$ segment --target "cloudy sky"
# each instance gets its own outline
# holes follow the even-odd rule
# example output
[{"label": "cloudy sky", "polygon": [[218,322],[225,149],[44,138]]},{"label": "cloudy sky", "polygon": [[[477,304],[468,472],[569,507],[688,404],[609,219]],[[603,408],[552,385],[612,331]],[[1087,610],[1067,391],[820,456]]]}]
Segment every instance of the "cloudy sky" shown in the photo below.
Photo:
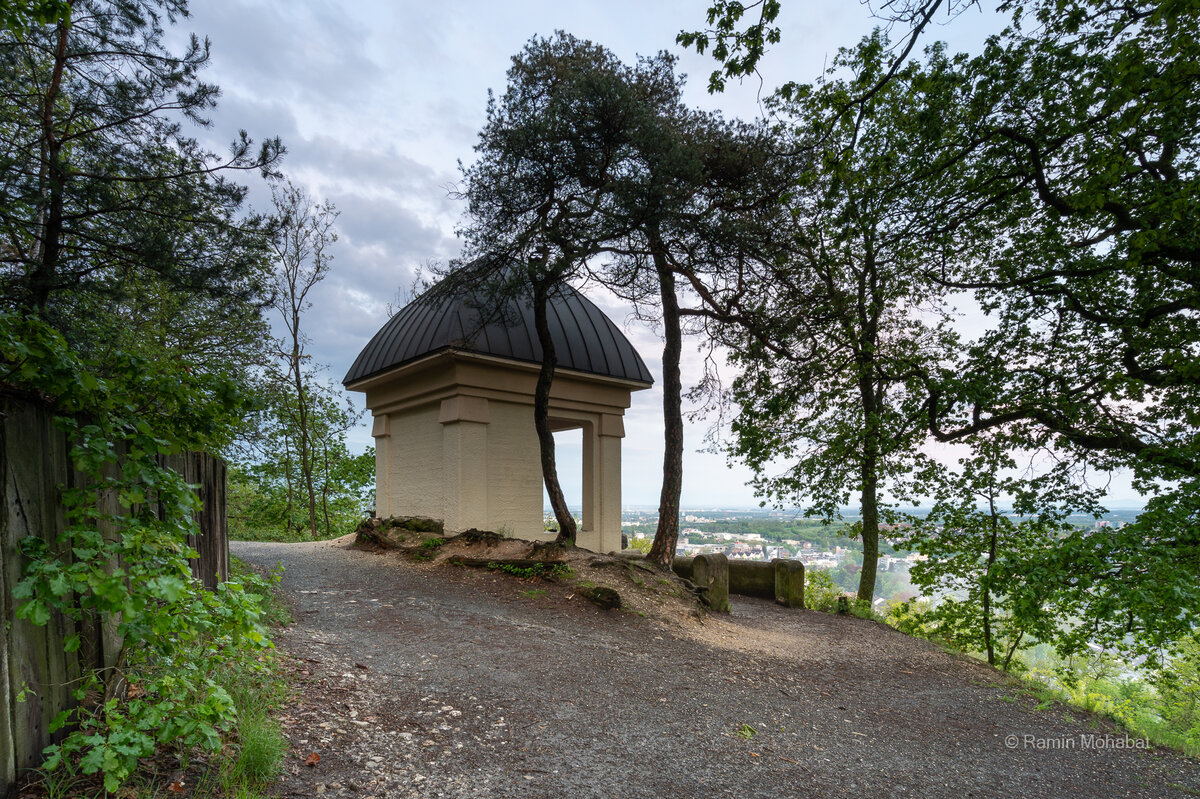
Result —
[{"label": "cloudy sky", "polygon": [[[704,89],[714,62],[673,44],[679,30],[704,27],[706,0],[659,2],[648,0],[559,0],[410,2],[286,0],[192,0],[191,15],[177,27],[211,39],[214,58],[203,79],[220,85],[223,95],[212,127],[200,136],[220,150],[243,128],[256,138],[280,135],[289,151],[282,169],[315,196],[332,201],[341,212],[332,273],[314,293],[307,324],[313,354],[338,381],[412,281],[414,271],[430,260],[445,261],[460,252],[454,233],[464,207],[451,197],[460,177],[458,161],[470,163],[490,89],[502,94],[510,60],[533,35],[547,36],[560,29],[604,45],[625,61],[665,49],[679,56],[681,71],[690,76],[686,98],[692,105],[748,118],[759,114],[758,98],[783,80],[813,80],[840,46],[852,44],[876,24],[868,6],[848,0],[791,0],[781,18],[786,38],[762,65],[763,79],[730,86],[722,96],[709,96]],[[657,504],[661,463],[661,392],[657,388],[635,394],[626,421],[623,495],[626,504]],[[708,425],[700,421],[687,427],[683,504],[689,507],[757,505],[744,467],[728,467],[724,455],[699,452]],[[601,295],[589,294],[629,336],[659,380],[661,344],[655,332],[629,318],[629,309]],[[989,25],[976,10],[955,20],[943,20],[935,34],[963,50],[975,48]],[[559,440],[567,499],[579,496],[577,434]],[[700,375],[701,359],[694,347],[685,353],[684,385]],[[368,418],[351,437],[355,450],[371,444]],[[262,185],[252,187],[253,202],[264,206],[270,197]]]}]

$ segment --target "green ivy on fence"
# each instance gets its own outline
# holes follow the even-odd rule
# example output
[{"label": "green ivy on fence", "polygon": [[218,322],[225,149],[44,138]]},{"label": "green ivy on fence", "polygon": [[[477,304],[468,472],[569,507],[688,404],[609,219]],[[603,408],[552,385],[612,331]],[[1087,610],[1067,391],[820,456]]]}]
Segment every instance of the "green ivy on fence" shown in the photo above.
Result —
[{"label": "green ivy on fence", "polygon": [[[183,361],[108,353],[103,374],[76,358],[61,335],[36,318],[0,313],[0,383],[53,402],[61,430],[68,436],[73,467],[89,479],[85,486],[62,491],[66,524],[55,542],[32,537],[20,542],[29,564],[14,591],[19,617],[44,626],[55,611],[75,620],[98,619],[113,626],[125,644],[114,671],[88,673],[74,689],[79,706],[58,715],[53,729],[73,728],[62,743],[48,748],[46,768],[56,768],[64,758],[77,758],[83,774],[102,773],[106,789],[113,792],[157,746],[221,748],[221,735],[233,722],[233,702],[215,678],[224,670],[258,667],[257,651],[270,646],[261,623],[258,596],[231,582],[209,592],[191,575],[188,559],[197,555],[187,544],[187,535],[196,533],[197,496],[179,474],[158,464],[158,455],[220,446],[232,421],[248,406],[233,383],[212,375],[196,376]],[[75,635],[67,640],[67,650],[78,649],[82,641]]]}]

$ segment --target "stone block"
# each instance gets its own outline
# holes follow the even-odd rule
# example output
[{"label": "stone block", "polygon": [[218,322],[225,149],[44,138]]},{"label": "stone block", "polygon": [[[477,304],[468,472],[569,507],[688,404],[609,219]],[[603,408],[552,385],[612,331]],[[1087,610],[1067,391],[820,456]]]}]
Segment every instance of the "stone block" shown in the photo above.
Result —
[{"label": "stone block", "polygon": [[731,608],[729,597],[729,566],[727,558],[722,554],[697,555],[692,561],[692,582],[704,590],[703,597],[705,601],[712,610],[718,612],[730,612]]},{"label": "stone block", "polygon": [[774,585],[775,601],[785,607],[804,608],[804,567],[801,561],[786,559],[774,559],[772,563],[774,570]]},{"label": "stone block", "polygon": [[773,565],[766,562],[735,559],[728,561],[730,593],[772,600],[775,596],[775,578]]}]

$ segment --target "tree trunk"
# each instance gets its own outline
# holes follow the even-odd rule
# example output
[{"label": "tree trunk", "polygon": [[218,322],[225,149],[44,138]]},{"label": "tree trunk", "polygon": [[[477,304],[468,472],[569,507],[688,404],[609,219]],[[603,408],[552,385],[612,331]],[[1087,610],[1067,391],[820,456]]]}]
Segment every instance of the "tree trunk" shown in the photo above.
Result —
[{"label": "tree trunk", "polygon": [[70,18],[59,22],[51,81],[43,101],[42,118],[41,149],[44,162],[42,167],[47,177],[46,189],[48,193],[40,235],[36,264],[28,277],[32,305],[40,311],[45,310],[51,291],[55,288],[57,264],[59,256],[63,231],[64,197],[67,175],[60,161],[62,144],[54,131],[54,112],[66,63],[66,55]]},{"label": "tree trunk", "polygon": [[876,361],[882,305],[879,300],[879,272],[870,238],[865,243],[866,248],[863,271],[859,284],[858,308],[860,333],[856,355],[863,426],[861,473],[862,488],[861,509],[863,556],[857,600],[870,606],[873,601],[876,582],[879,550],[879,512],[878,497],[880,446],[882,435],[880,413],[883,397],[876,381],[878,374]]},{"label": "tree trunk", "polygon": [[995,665],[995,659],[992,628],[991,599],[990,583],[988,579],[992,566],[996,560],[998,531],[998,516],[995,503],[995,497],[994,493],[989,493],[990,530],[988,555],[985,568],[981,597],[985,646],[989,665]]},{"label": "tree trunk", "polygon": [[539,282],[534,288],[534,304],[535,326],[543,355],[535,391],[534,420],[539,442],[540,456],[544,482],[559,528],[556,542],[574,545],[577,537],[575,521],[568,508],[557,476],[555,443],[548,416],[550,393],[556,362],[556,352],[549,330],[547,314],[549,287]]},{"label": "tree trunk", "polygon": [[879,550],[878,467],[879,456],[878,425],[878,400],[870,371],[864,370],[865,374],[860,379],[860,391],[864,422],[864,434],[861,473],[862,490],[861,497],[861,535],[863,547],[863,559],[857,596],[858,602],[865,602],[869,605],[873,602],[877,573]]},{"label": "tree trunk", "polygon": [[318,537],[317,527],[316,494],[313,477],[314,458],[310,436],[307,392],[304,383],[302,368],[303,356],[301,349],[299,313],[296,309],[290,322],[292,339],[291,368],[297,400],[297,417],[299,437],[297,454],[299,459],[306,497],[309,535],[314,539]]},{"label": "tree trunk", "polygon": [[290,535],[292,528],[292,519],[295,506],[295,491],[293,483],[291,441],[286,435],[283,440],[285,459],[284,477],[285,477],[287,493],[287,505],[284,520],[285,528],[285,532]]},{"label": "tree trunk", "polygon": [[878,479],[875,458],[864,460],[862,476],[863,482],[861,505],[863,560],[857,597],[858,602],[872,603],[876,582],[879,551],[879,523],[877,491],[878,487]]},{"label": "tree trunk", "polygon": [[1008,671],[1013,657],[1025,633],[1022,631],[1015,636],[1011,645],[1006,652],[1005,658],[1001,667],[1004,671]]},{"label": "tree trunk", "polygon": [[323,475],[321,491],[321,499],[322,511],[325,529],[325,533],[328,537],[332,533],[328,504],[328,498],[330,482],[330,466],[328,450],[328,441],[323,443],[322,451],[323,453]]},{"label": "tree trunk", "polygon": [[664,328],[663,375],[664,442],[663,479],[660,496],[658,527],[647,560],[663,569],[669,569],[675,553],[679,532],[679,509],[683,469],[683,430],[680,364],[682,337],[679,307],[675,291],[675,276],[671,271],[661,250],[661,242],[654,240],[654,258],[659,277]]}]

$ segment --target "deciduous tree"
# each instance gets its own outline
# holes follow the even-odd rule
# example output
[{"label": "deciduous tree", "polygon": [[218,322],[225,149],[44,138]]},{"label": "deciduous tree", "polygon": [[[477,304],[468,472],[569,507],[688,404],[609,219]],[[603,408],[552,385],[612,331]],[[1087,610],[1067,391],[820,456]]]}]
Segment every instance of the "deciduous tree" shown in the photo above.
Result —
[{"label": "deciduous tree", "polygon": [[308,294],[327,274],[333,258],[328,248],[338,239],[334,225],[339,213],[330,202],[319,203],[312,200],[306,191],[289,182],[273,189],[273,200],[280,219],[280,230],[273,243],[276,266],[276,282],[273,306],[278,312],[284,328],[284,335],[279,355],[280,369],[278,375],[286,385],[279,395],[278,411],[288,416],[286,443],[294,447],[300,480],[299,493],[306,506],[308,528],[312,537],[317,537],[318,493],[314,480],[318,460],[314,437],[315,406],[318,401],[310,355],[307,351],[308,338],[302,327],[303,316],[312,305]]},{"label": "deciduous tree", "polygon": [[[795,145],[810,167],[792,190],[792,224],[776,234],[788,238],[788,259],[757,277],[736,324],[725,326],[732,361],[743,368],[732,389],[739,413],[733,423],[734,453],[755,469],[757,489],[784,504],[801,503],[809,513],[832,520],[856,493],[861,515],[856,527],[864,552],[857,599],[870,603],[874,594],[883,493],[890,481],[894,492],[921,457],[919,448],[926,435],[924,374],[940,365],[953,341],[937,286],[925,277],[923,268],[929,242],[913,243],[914,203],[906,177],[923,154],[901,119],[888,107],[857,120],[840,112],[845,98],[878,78],[886,43],[879,34],[836,58],[832,70],[852,72],[853,77],[800,88],[785,110],[807,126]],[[891,82],[875,100],[881,107],[915,102],[919,92],[911,74]]]},{"label": "deciduous tree", "polygon": [[1069,517],[1078,514],[1100,515],[1104,510],[1097,504],[1097,491],[1080,488],[1075,464],[1061,460],[1043,465],[1031,476],[1033,453],[1020,453],[1026,462],[1019,465],[1011,437],[981,436],[971,439],[972,453],[959,459],[956,469],[932,462],[922,482],[932,490],[932,506],[926,516],[910,518],[897,545],[928,557],[912,567],[911,580],[925,595],[939,598],[922,620],[938,636],[967,651],[984,651],[988,663],[1009,671],[1016,653],[1037,643],[1056,644],[1071,625],[1059,607],[1066,587],[1056,579],[1047,579],[1039,566],[1044,551],[1054,548],[1058,540],[1077,531]]},{"label": "deciduous tree", "polygon": [[[954,244],[930,261],[927,272],[947,290],[972,290],[991,325],[949,368],[931,376],[927,423],[935,436],[950,441],[1031,421],[1030,435],[1106,467],[1129,466],[1148,502],[1136,524],[1098,534],[1071,533],[1044,556],[1041,576],[1081,586],[1068,610],[1080,620],[1074,645],[1092,640],[1120,647],[1151,648],[1177,639],[1200,620],[1200,548],[1197,544],[1200,383],[1196,267],[1200,209],[1196,155],[1200,133],[1200,10],[1194,0],[1114,4],[1094,0],[999,4],[1010,24],[990,38],[979,56],[958,58],[936,78],[954,101],[915,105],[904,113],[920,130],[929,158],[911,172],[912,192],[929,200],[911,234],[916,240],[950,234]],[[900,74],[913,48],[906,44],[879,78],[846,98],[847,114],[860,121]],[[923,0],[898,6],[913,13],[910,43],[926,28],[929,10],[959,7]],[[743,38],[756,58],[772,36]],[[768,27],[778,6],[763,10]],[[712,10],[719,18],[730,10],[719,4]]]}]

